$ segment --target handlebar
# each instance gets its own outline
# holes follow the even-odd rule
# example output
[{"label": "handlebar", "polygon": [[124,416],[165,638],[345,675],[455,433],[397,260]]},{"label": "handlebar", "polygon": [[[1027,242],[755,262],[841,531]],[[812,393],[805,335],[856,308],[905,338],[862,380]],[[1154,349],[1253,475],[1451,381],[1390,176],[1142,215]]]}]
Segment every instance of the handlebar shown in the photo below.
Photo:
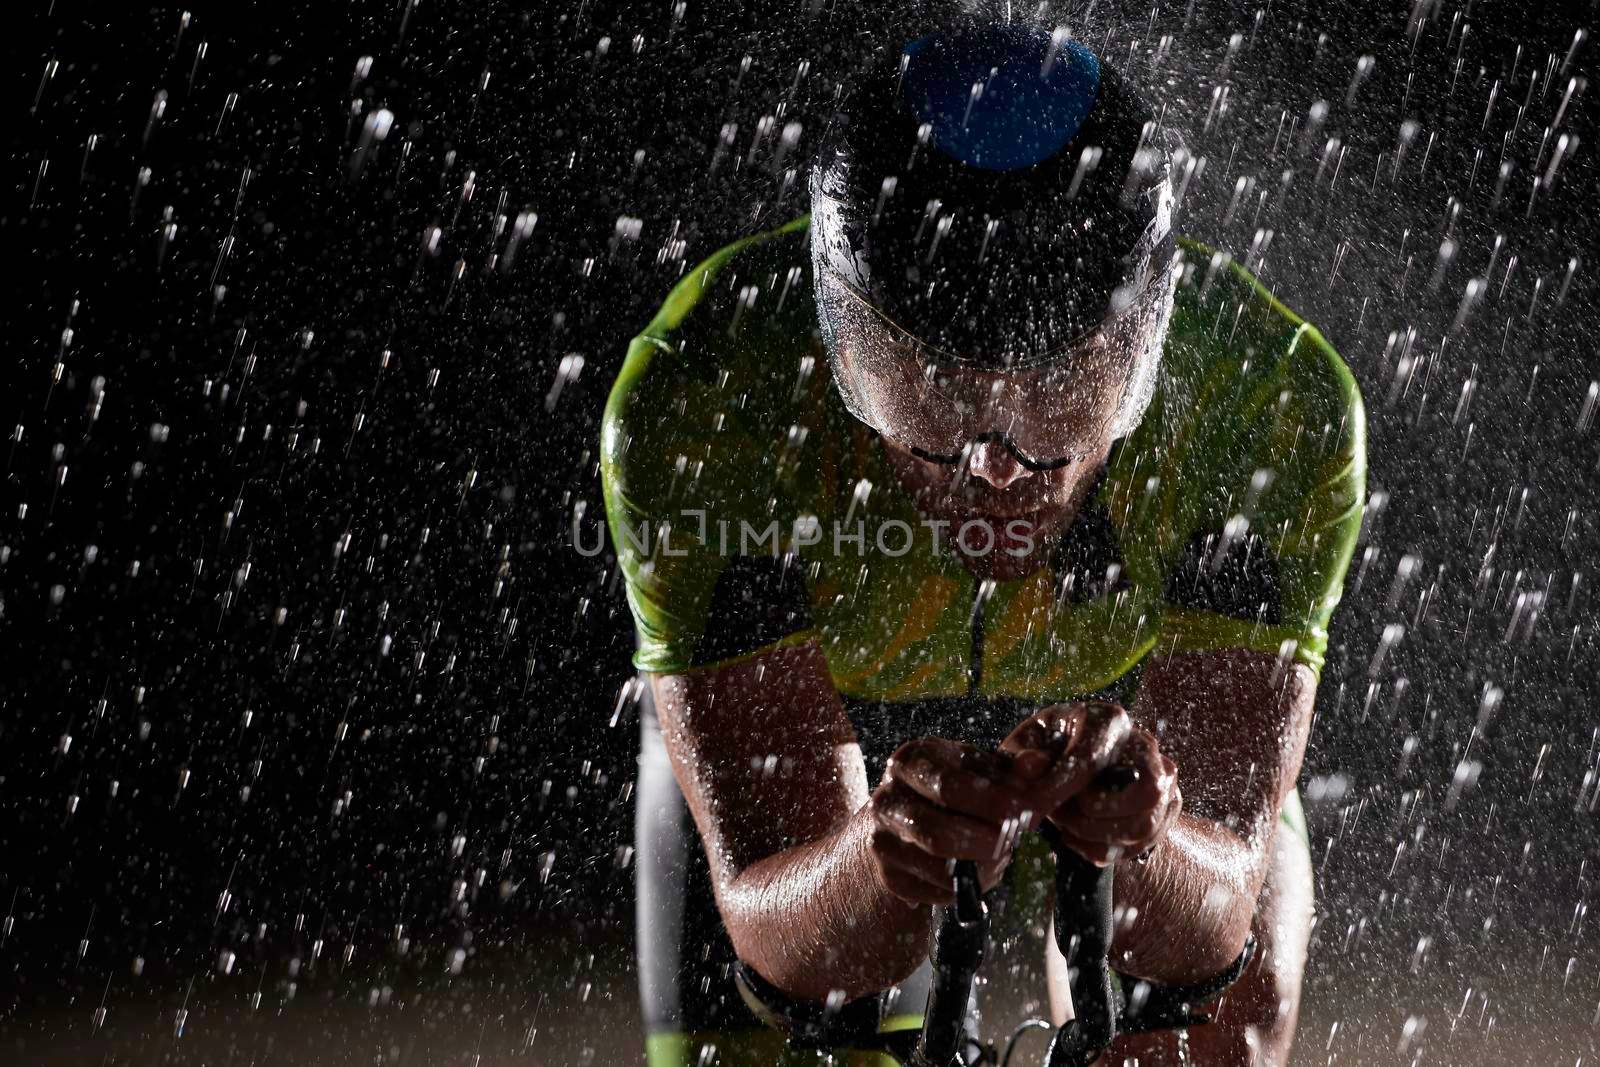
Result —
[{"label": "handlebar", "polygon": [[1121,1009],[1121,985],[1113,975],[1109,962],[1113,930],[1113,866],[1097,868],[1064,846],[1048,823],[1046,836],[1055,852],[1057,865],[1055,935],[1060,953],[1077,972],[1071,983],[1074,1018],[1057,1031],[1045,1059],[1049,1067],[1088,1066],[1116,1039]]},{"label": "handlebar", "polygon": [[[1069,965],[1074,1018],[1055,1030],[1042,1063],[1047,1067],[1090,1067],[1121,1034],[1193,1027],[1210,1023],[1212,1016],[1193,1007],[1223,991],[1238,978],[1254,954],[1253,938],[1229,970],[1206,982],[1189,986],[1167,986],[1136,979],[1143,995],[1124,997],[1123,978],[1110,967],[1113,920],[1114,867],[1095,867],[1063,843],[1048,827],[1043,833],[1056,855],[1055,934],[1058,949]],[[957,903],[945,908],[929,942],[934,975],[923,1026],[914,1047],[901,1053],[901,1061],[911,1067],[962,1067],[962,1047],[977,1043],[965,1034],[965,1019],[974,976],[982,962],[988,927],[987,907],[980,896],[976,865],[967,860],[956,866]],[[1050,1029],[1048,1022],[1030,1019],[1017,1029],[1000,1058],[988,1049],[986,1062],[1008,1067],[1019,1035],[1030,1029]]]},{"label": "handlebar", "polygon": [[956,870],[956,902],[944,909],[930,937],[930,958],[934,972],[920,1038],[910,1062],[916,1066],[958,1064],[972,982],[984,958],[988,929],[987,905],[982,898],[976,865],[971,861],[959,861]]},{"label": "handlebar", "polygon": [[[1110,965],[1113,925],[1114,867],[1095,867],[1065,843],[1050,823],[1040,831],[1054,852],[1056,866],[1054,937],[1067,964],[1075,1017],[1057,1029],[1038,1019],[1029,1019],[1015,1030],[1001,1055],[966,1031],[967,1011],[974,978],[984,959],[988,935],[988,910],[973,861],[959,861],[954,866],[955,902],[943,909],[929,940],[933,977],[921,1030],[877,1032],[877,1003],[868,997],[826,1008],[804,1019],[789,1018],[791,1045],[824,1051],[842,1046],[887,1054],[905,1067],[967,1067],[968,1063],[1009,1067],[1021,1034],[1034,1029],[1054,1030],[1042,1063],[1046,1067],[1090,1067],[1122,1034],[1193,1027],[1209,1023],[1212,1016],[1193,1007],[1221,992],[1239,978],[1255,952],[1253,936],[1230,968],[1209,981],[1187,986],[1168,986],[1117,974]],[[1109,790],[1124,787],[1136,779],[1131,769],[1116,767],[1102,773],[1096,783]],[[739,981],[752,989],[767,987],[763,979],[740,965]],[[976,1060],[962,1059],[966,1048],[978,1049]],[[1123,982],[1134,982],[1134,994],[1124,997]]]},{"label": "handlebar", "polygon": [[[1095,867],[1067,845],[1048,822],[1041,832],[1054,852],[1056,865],[1054,930],[1058,948],[1068,963],[1075,1018],[1055,1029],[1043,1061],[1044,1067],[1090,1067],[1121,1034],[1204,1025],[1212,1016],[1192,1007],[1226,989],[1245,970],[1255,950],[1253,937],[1226,973],[1192,986],[1167,986],[1136,979],[1141,993],[1128,999],[1123,993],[1123,979],[1110,966],[1113,920],[1114,867]],[[978,1062],[1008,1067],[1020,1035],[1031,1029],[1053,1029],[1044,1020],[1030,1019],[1016,1029],[1001,1056],[966,1033],[967,1008],[974,978],[983,961],[988,933],[988,914],[974,862],[962,861],[955,865],[956,902],[944,908],[929,941],[933,980],[921,1030],[880,1034],[855,1046],[889,1053],[907,1067],[964,1067],[963,1048],[975,1045],[980,1049]],[[1096,781],[1105,788],[1123,788],[1134,780],[1127,768],[1111,768]]]},{"label": "handlebar", "polygon": [[[1090,1064],[1115,1040],[1121,1001],[1109,963],[1113,926],[1113,868],[1097,868],[1066,846],[1049,822],[1041,829],[1056,858],[1055,929],[1058,946],[1070,969],[1074,1018],[1054,1033],[1045,1061],[1048,1067],[1077,1067]],[[959,1057],[972,981],[982,961],[987,932],[987,908],[980,894],[976,863],[961,860],[955,867],[956,902],[944,910],[931,938],[930,953],[934,974],[921,1037],[909,1061],[915,1067],[951,1067],[962,1062]],[[1126,788],[1134,779],[1132,771],[1118,767],[1105,770],[1096,782],[1106,789]],[[1015,1037],[1008,1044],[1007,1059],[1015,1046]]]}]

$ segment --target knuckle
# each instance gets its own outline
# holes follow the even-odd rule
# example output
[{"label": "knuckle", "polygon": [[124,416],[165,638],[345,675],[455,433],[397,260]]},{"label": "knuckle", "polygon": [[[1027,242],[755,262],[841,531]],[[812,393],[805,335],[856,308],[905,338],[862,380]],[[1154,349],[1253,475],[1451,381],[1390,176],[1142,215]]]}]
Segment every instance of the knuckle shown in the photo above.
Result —
[{"label": "knuckle", "polygon": [[887,766],[892,767],[910,762],[926,751],[926,738],[917,738],[905,742],[898,746],[890,757]]},{"label": "knuckle", "polygon": [[1094,700],[1083,702],[1082,706],[1085,715],[1090,721],[1098,725],[1112,723],[1126,717],[1126,711],[1119,705],[1109,701]]},{"label": "knuckle", "polygon": [[899,836],[897,832],[906,820],[905,805],[901,797],[892,792],[874,799],[872,815],[874,821],[880,830]]}]

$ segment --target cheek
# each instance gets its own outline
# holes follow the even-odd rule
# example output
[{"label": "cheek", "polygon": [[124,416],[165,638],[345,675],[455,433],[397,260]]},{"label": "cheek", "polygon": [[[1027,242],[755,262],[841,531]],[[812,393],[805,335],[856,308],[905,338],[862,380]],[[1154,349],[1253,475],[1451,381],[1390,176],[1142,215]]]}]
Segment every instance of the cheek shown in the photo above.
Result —
[{"label": "cheek", "polygon": [[902,486],[908,491],[918,494],[944,495],[949,491],[954,475],[953,468],[923,460],[907,452],[897,451],[893,468]]},{"label": "cheek", "polygon": [[917,488],[921,490],[946,491],[953,481],[955,468],[912,457],[913,464],[912,475]]},{"label": "cheek", "polygon": [[1042,473],[1046,479],[1047,493],[1049,500],[1064,502],[1071,498],[1076,482],[1074,471],[1075,464],[1067,467]]}]

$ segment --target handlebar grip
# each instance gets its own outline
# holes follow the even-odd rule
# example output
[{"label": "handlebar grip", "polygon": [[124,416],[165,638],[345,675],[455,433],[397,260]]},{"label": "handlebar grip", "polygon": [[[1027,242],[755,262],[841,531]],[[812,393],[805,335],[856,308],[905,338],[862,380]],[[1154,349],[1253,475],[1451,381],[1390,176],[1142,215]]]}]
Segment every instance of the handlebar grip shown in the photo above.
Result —
[{"label": "handlebar grip", "polygon": [[911,1061],[917,1067],[953,1067],[958,1064],[972,984],[985,953],[988,923],[975,862],[959,861],[955,864],[956,902],[942,909],[931,939],[930,956],[934,972],[921,1036]]},{"label": "handlebar grip", "polygon": [[[1112,896],[1114,867],[1098,868],[1081,857],[1051,831],[1046,834],[1056,855],[1055,935],[1059,951],[1076,972],[1071,983],[1076,1043],[1081,1049],[1103,1051],[1115,1038],[1119,1004],[1109,959],[1113,930]],[[1052,1066],[1059,1061],[1052,1055]]]}]

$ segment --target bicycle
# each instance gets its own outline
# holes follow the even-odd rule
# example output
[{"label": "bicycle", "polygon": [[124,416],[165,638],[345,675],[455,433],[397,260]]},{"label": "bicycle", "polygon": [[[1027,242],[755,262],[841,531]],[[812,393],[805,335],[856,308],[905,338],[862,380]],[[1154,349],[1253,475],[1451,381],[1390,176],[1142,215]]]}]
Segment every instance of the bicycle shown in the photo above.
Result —
[{"label": "bicycle", "polygon": [[[1097,868],[1070,849],[1048,823],[1041,831],[1055,854],[1055,932],[1057,947],[1068,962],[1074,1017],[1058,1029],[1043,1019],[1028,1019],[1013,1030],[1002,1050],[967,1033],[966,1017],[973,981],[983,961],[988,933],[988,907],[979,885],[976,863],[961,860],[955,867],[956,902],[944,908],[930,938],[930,959],[934,973],[921,1030],[878,1032],[874,998],[825,1008],[807,1020],[790,1019],[789,1043],[796,1048],[823,1051],[842,1047],[885,1054],[906,1067],[1009,1067],[1023,1035],[1041,1029],[1054,1031],[1042,1062],[1043,1067],[1090,1067],[1121,1034],[1191,1028],[1209,1023],[1213,1016],[1193,1006],[1219,994],[1237,980],[1254,955],[1253,936],[1228,970],[1203,983],[1173,987],[1130,978],[1134,994],[1125,997],[1122,982],[1109,963],[1113,926],[1113,867]],[[739,979],[754,988],[765,984],[741,964]],[[1101,776],[1100,783],[1117,789],[1117,767]]]}]

